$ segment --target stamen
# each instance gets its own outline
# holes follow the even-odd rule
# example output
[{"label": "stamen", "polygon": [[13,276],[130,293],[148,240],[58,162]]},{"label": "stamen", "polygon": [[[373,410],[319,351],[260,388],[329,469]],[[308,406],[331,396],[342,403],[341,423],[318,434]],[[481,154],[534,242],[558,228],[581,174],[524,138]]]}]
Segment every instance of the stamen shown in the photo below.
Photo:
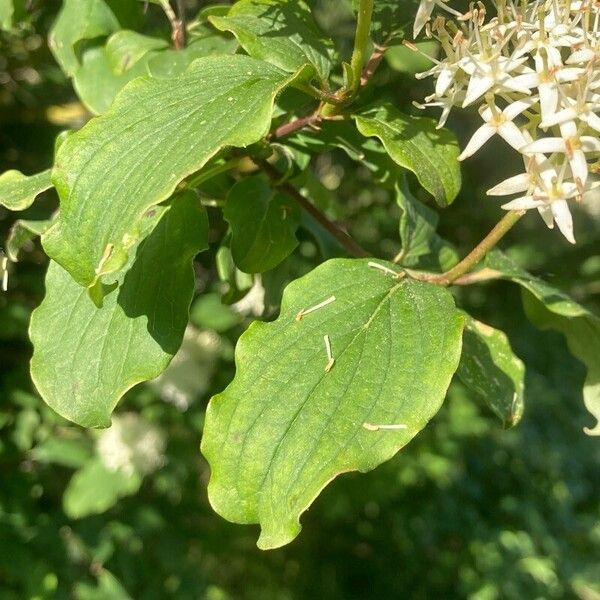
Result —
[{"label": "stamen", "polygon": [[332,296],[320,303],[312,307],[306,309],[302,309],[296,316],[296,321],[301,321],[304,316],[311,313],[332,303],[336,300],[336,296]]},{"label": "stamen", "polygon": [[328,362],[325,368],[325,373],[329,373],[335,364],[335,360],[332,353],[331,342],[329,336],[325,334],[324,339],[327,354]]},{"label": "stamen", "polygon": [[402,430],[407,429],[408,426],[405,424],[373,424],[365,422],[361,425],[369,431],[392,430]]}]

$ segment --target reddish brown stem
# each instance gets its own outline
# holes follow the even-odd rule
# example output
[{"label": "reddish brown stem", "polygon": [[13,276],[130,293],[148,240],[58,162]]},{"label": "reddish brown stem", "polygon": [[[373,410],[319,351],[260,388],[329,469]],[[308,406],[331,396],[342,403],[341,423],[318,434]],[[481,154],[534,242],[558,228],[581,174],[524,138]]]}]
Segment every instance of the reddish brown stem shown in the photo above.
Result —
[{"label": "reddish brown stem", "polygon": [[271,137],[274,139],[279,139],[290,135],[303,128],[308,126],[315,127],[318,125],[322,118],[318,111],[315,113],[296,119],[277,128],[273,133]]},{"label": "reddish brown stem", "polygon": [[377,69],[381,62],[387,49],[386,47],[375,45],[373,52],[370,57],[363,70],[361,76],[360,84],[362,88],[367,84]]},{"label": "reddish brown stem", "polygon": [[274,185],[288,194],[296,200],[303,210],[309,214],[330,233],[333,238],[352,256],[361,258],[370,256],[370,254],[363,248],[350,236],[335,223],[333,222],[306,198],[293,186],[287,182],[281,183],[281,174],[272,165],[265,161],[259,161],[259,166],[269,177]]}]

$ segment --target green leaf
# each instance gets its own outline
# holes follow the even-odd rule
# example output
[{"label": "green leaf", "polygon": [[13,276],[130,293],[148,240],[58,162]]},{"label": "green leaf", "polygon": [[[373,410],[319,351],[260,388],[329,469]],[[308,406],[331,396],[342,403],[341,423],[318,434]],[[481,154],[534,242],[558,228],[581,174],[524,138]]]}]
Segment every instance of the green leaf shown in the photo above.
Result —
[{"label": "green leaf", "polygon": [[598,422],[592,427],[583,429],[589,435],[600,436],[600,318],[580,307],[580,312],[578,316],[565,316],[552,309],[552,305],[545,304],[541,298],[530,292],[524,292],[523,300],[526,313],[530,320],[538,327],[542,329],[553,329],[559,331],[565,336],[570,352],[587,367],[587,373],[583,393],[584,403],[587,409]]},{"label": "green leaf", "polygon": [[423,187],[432,194],[439,205],[444,206],[451,204],[459,192],[461,184],[461,177],[458,159],[459,151],[458,144],[453,134],[445,129],[436,129],[436,123],[433,119],[405,115],[390,105],[385,104],[354,116],[359,132],[366,136],[379,138],[391,158],[398,164],[414,173]]},{"label": "green leaf", "polygon": [[211,28],[204,27],[203,36],[198,31],[196,39],[191,39],[186,47],[180,50],[167,49],[157,53],[148,60],[148,72],[152,77],[163,78],[172,77],[183,73],[193,61],[202,57],[234,54],[238,47],[237,41],[233,38],[220,33]]},{"label": "green leaf", "polygon": [[60,415],[85,427],[101,427],[109,424],[111,412],[122,395],[135,384],[158,376],[166,367],[180,346],[188,320],[188,313],[194,289],[194,279],[191,260],[197,252],[207,247],[208,231],[207,217],[193,193],[187,192],[174,199],[170,207],[155,209],[146,218],[148,230],[161,218],[150,235],[138,246],[135,261],[126,274],[120,276],[120,286],[106,295],[101,309],[96,307],[83,287],[78,285],[60,265],[51,261],[46,281],[46,297],[32,316],[30,334],[34,349],[31,366],[32,378],[44,400]]},{"label": "green leaf", "polygon": [[302,0],[240,0],[234,4],[226,17],[213,16],[208,19],[218,29],[232,32],[247,53],[253,57],[262,59],[290,72],[294,72],[306,64],[312,64],[321,80],[327,80],[331,69],[334,52],[333,42],[325,37],[314,21],[309,6]]},{"label": "green leaf", "polygon": [[9,31],[13,28],[13,19],[14,9],[13,0],[0,0],[0,30]]},{"label": "green leaf", "polygon": [[49,437],[36,446],[31,451],[31,457],[36,461],[48,464],[56,464],[72,468],[77,468],[81,467],[90,460],[92,456],[91,449],[86,439],[81,438],[53,437]]},{"label": "green leaf", "polygon": [[506,427],[511,427],[517,424],[522,416],[523,408],[524,382],[525,367],[521,360],[514,354],[507,338],[503,332],[467,316],[463,338],[463,350],[457,374],[461,381],[471,390],[476,393],[499,418]]},{"label": "green leaf", "polygon": [[[83,52],[81,65],[73,75],[73,85],[78,96],[82,102],[92,113],[101,114],[107,111],[117,95],[127,83],[137,77],[147,74],[147,68],[146,61],[140,60],[123,74],[115,74],[110,65],[105,47],[98,46],[87,49]],[[151,59],[151,54],[146,56]]]},{"label": "green leaf", "polygon": [[[241,523],[260,523],[262,530],[258,545],[262,548],[276,548],[291,541],[300,532],[299,517],[333,478],[347,471],[368,471],[392,457],[426,425],[439,409],[460,357],[463,319],[447,289],[405,278],[401,280],[369,265],[367,260],[333,259],[286,287],[279,319],[271,323],[255,322],[241,337],[236,350],[236,377],[226,390],[212,399],[207,411],[202,450],[212,469],[208,498],[216,511],[230,521]],[[334,363],[329,372],[325,336],[330,342]],[[376,430],[379,425],[391,425],[397,428]],[[394,264],[381,263],[385,268],[394,269]],[[308,309],[323,304],[317,311]]]},{"label": "green leaf", "polygon": [[90,515],[103,513],[114,505],[122,497],[135,494],[141,485],[142,477],[136,473],[128,474],[120,470],[109,470],[97,459],[93,459],[73,475],[63,495],[63,510],[70,519],[79,519]]},{"label": "green leaf", "polygon": [[22,211],[29,207],[34,201],[38,195],[52,187],[52,183],[50,177],[51,171],[47,170],[35,175],[27,176],[16,170],[9,170],[0,175],[0,205],[12,211]]},{"label": "green leaf", "polygon": [[[394,43],[398,43],[407,37],[412,37],[412,31],[414,19],[418,6],[417,0],[375,0],[372,18],[371,31],[371,35],[374,42],[382,46],[388,46]],[[353,0],[354,9],[357,10],[359,4],[359,0]]]},{"label": "green leaf", "polygon": [[439,219],[438,214],[415,198],[410,190],[404,177],[401,182],[397,184],[396,189],[397,202],[401,210],[400,227],[400,235],[402,246],[402,251],[396,260],[404,266],[423,269],[434,269],[445,271],[452,267],[459,259],[458,254],[454,247],[438,235],[436,231]]},{"label": "green leaf", "polygon": [[129,249],[140,236],[139,223],[148,209],[169,197],[182,179],[197,171],[218,152],[228,146],[245,147],[261,139],[268,132],[275,95],[295,78],[266,63],[242,55],[199,58],[183,75],[167,80],[138,78],[123,89],[107,113],[93,120],[63,143],[58,152],[53,177],[61,201],[59,219],[43,238],[44,248],[50,257],[62,265],[80,285],[92,286],[106,273],[118,273],[126,262]]},{"label": "green leaf", "polygon": [[232,187],[228,195],[223,215],[230,225],[232,233],[231,250],[235,264],[243,271],[249,273],[257,273],[269,270],[284,260],[299,245],[295,234],[301,220],[300,209],[296,201],[286,194],[273,190],[266,179],[262,176],[246,177]]},{"label": "green leaf", "polygon": [[17,220],[11,228],[5,246],[7,255],[12,262],[17,262],[20,250],[34,238],[40,236],[47,231],[53,222],[53,219],[45,220]]},{"label": "green leaf", "polygon": [[517,283],[527,291],[523,296],[526,312],[531,321],[540,328],[552,328],[564,334],[571,353],[587,367],[587,374],[583,391],[583,397],[585,406],[598,422],[594,427],[584,429],[590,435],[600,435],[600,355],[600,318],[573,300],[563,292],[526,272],[500,251],[494,250],[486,257],[485,268],[499,276]]},{"label": "green leaf", "polygon": [[49,46],[62,69],[69,76],[73,75],[79,66],[78,46],[83,41],[107,36],[129,25],[133,25],[137,22],[137,18],[141,13],[139,8],[133,3],[116,0],[65,0],[49,35]]},{"label": "green leaf", "polygon": [[106,44],[106,54],[108,62],[113,72],[117,75],[125,73],[127,71],[141,59],[151,51],[163,49],[168,47],[168,42],[162,39],[143,35],[133,31],[121,30],[116,33],[109,38]]}]

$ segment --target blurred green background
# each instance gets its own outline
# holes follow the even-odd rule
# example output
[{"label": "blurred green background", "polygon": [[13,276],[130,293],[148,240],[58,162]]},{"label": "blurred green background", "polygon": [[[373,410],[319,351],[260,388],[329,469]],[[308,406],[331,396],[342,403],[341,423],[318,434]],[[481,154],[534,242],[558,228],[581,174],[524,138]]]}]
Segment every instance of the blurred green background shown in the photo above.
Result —
[{"label": "blurred green background", "polygon": [[[221,303],[222,286],[214,272],[215,246],[198,262],[198,296],[182,352],[159,381],[133,389],[119,406],[110,431],[87,431],[66,422],[46,408],[29,381],[27,328],[30,311],[41,301],[46,260],[38,245],[31,243],[12,270],[9,292],[0,296],[0,599],[74,598],[78,600],[162,599],[429,598],[515,599],[556,598],[600,599],[600,441],[583,435],[582,426],[591,424],[581,401],[584,368],[569,355],[562,335],[537,331],[525,320],[517,288],[503,281],[459,290],[459,301],[479,319],[506,330],[515,351],[527,364],[525,417],[515,429],[507,431],[456,381],[443,408],[424,432],[392,461],[365,475],[344,475],[327,488],[304,517],[302,535],[289,547],[265,553],[256,549],[257,528],[229,524],[212,512],[205,496],[209,469],[199,453],[204,410],[209,397],[223,388],[233,375],[233,346],[258,309],[252,295],[234,309]],[[46,36],[60,2],[29,2],[29,11],[15,31],[0,33],[0,172],[15,167],[29,174],[51,165],[54,137],[63,129],[80,125],[85,114],[47,49]],[[502,244],[517,261],[598,312],[600,308],[600,206],[576,210],[577,246],[572,247],[556,232],[548,231],[535,213],[527,216]],[[342,153],[331,153],[313,160],[314,192],[332,216],[342,215],[354,236],[375,254],[388,258],[398,252],[398,211],[392,197]],[[441,232],[464,252],[471,247],[501,215],[496,200],[485,197],[484,190],[520,169],[500,140],[464,164],[464,190],[454,206],[441,214]],[[394,49],[375,77],[370,93],[389,96],[404,107],[430,93],[428,81],[414,81],[412,73],[427,66],[406,50]],[[307,236],[290,261],[263,278],[268,306],[282,284],[314,266],[316,249]],[[350,48],[353,31],[352,14],[337,1],[323,0],[315,5],[322,26],[334,35],[342,52]],[[53,191],[18,218],[46,218],[57,206]],[[463,144],[477,124],[472,114],[449,121]],[[0,239],[4,240],[16,216],[1,211]]]}]

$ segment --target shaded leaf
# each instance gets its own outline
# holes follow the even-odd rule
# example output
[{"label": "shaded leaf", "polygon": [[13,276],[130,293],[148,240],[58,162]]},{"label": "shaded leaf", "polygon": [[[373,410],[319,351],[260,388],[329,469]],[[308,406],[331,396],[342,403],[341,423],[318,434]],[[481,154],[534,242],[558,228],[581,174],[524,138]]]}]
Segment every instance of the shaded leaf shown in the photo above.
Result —
[{"label": "shaded leaf", "polygon": [[68,138],[59,149],[52,176],[61,200],[59,219],[43,238],[44,248],[51,258],[63,265],[80,285],[93,286],[106,273],[118,273],[126,262],[129,250],[140,236],[139,223],[148,209],[169,197],[181,180],[198,170],[221,149],[228,146],[244,147],[259,140],[268,132],[274,97],[294,79],[272,65],[244,56],[222,56],[199,59],[182,75],[168,80],[136,78],[118,95],[110,110]]},{"label": "shaded leaf", "polygon": [[408,186],[405,177],[396,185],[396,194],[397,202],[401,210],[400,227],[400,235],[402,250],[396,261],[405,266],[445,271],[452,267],[459,259],[457,251],[453,246],[438,235],[436,231],[439,219],[438,214],[413,196]]},{"label": "shaded leaf", "polygon": [[423,187],[432,194],[439,205],[444,206],[451,204],[460,190],[461,182],[460,166],[458,160],[459,150],[457,141],[452,133],[444,129],[436,129],[436,123],[432,119],[412,116],[401,113],[392,106],[386,104],[366,111],[354,116],[359,132],[366,136],[375,136],[381,141],[390,157],[398,164],[414,173]]},{"label": "shaded leaf", "polygon": [[600,318],[581,307],[581,313],[577,316],[566,316],[552,310],[551,305],[545,304],[541,298],[529,292],[524,292],[523,299],[526,313],[530,320],[539,328],[557,330],[565,336],[570,352],[586,366],[587,372],[583,393],[584,405],[597,421],[593,427],[583,429],[589,435],[600,436]]},{"label": "shaded leaf", "polygon": [[300,222],[300,210],[296,201],[286,194],[273,190],[266,179],[262,176],[246,177],[232,187],[228,195],[223,215],[230,225],[232,233],[231,250],[234,261],[241,270],[248,273],[257,273],[266,271],[274,267],[287,257],[299,245],[295,234]]},{"label": "shaded leaf", "polygon": [[[260,523],[262,530],[258,545],[262,548],[274,548],[290,542],[300,532],[299,517],[333,478],[346,471],[368,471],[390,458],[424,427],[439,409],[460,357],[463,317],[455,308],[451,294],[444,288],[407,279],[400,280],[368,265],[368,260],[333,259],[286,287],[279,319],[271,323],[255,322],[241,337],[236,350],[236,377],[226,390],[212,399],[207,411],[202,450],[212,469],[208,498],[217,512],[232,522]],[[324,336],[328,335],[335,363],[329,371]],[[299,312],[328,300],[324,306],[297,319]],[[377,424],[406,425],[406,428],[373,430]]]},{"label": "shaded leaf", "polygon": [[[405,38],[412,37],[412,31],[414,19],[419,4],[417,0],[376,0],[374,4],[371,28],[371,35],[374,42],[383,46],[389,46],[390,44],[399,43]],[[359,5],[359,0],[353,0],[354,9],[357,10]]]},{"label": "shaded leaf", "polygon": [[467,316],[466,318],[461,359],[457,374],[461,381],[471,390],[476,393],[499,418],[506,427],[511,427],[517,424],[522,416],[523,408],[524,382],[525,367],[521,360],[514,354],[507,338],[503,332]]},{"label": "shaded leaf", "polygon": [[180,346],[188,320],[188,312],[194,289],[194,279],[191,260],[198,251],[207,247],[208,228],[206,214],[200,207],[194,194],[188,192],[174,199],[170,207],[153,210],[157,214],[147,216],[147,227],[150,231],[160,217],[152,233],[139,245],[133,265],[119,280],[120,286],[106,295],[101,309],[96,307],[83,287],[78,285],[60,265],[51,261],[46,280],[46,297],[32,315],[30,334],[34,349],[31,367],[32,377],[39,392],[47,403],[63,417],[87,427],[100,427],[108,425],[111,413],[121,396],[135,384],[158,376],[166,367]]},{"label": "shaded leaf", "polygon": [[36,197],[44,191],[51,188],[52,184],[50,176],[51,171],[47,170],[31,176],[27,176],[16,170],[9,170],[0,175],[0,205],[12,211],[22,211],[29,207],[34,201]]},{"label": "shaded leaf", "polygon": [[309,6],[302,0],[240,0],[233,5],[226,17],[212,16],[208,19],[218,29],[232,32],[249,55],[262,59],[290,72],[294,72],[306,64],[311,64],[321,79],[326,80],[330,73],[334,51],[333,42],[320,31],[312,16]]},{"label": "shaded leaf", "polygon": [[583,397],[585,406],[598,422],[591,428],[585,428],[586,434],[600,436],[600,318],[573,300],[563,292],[526,272],[500,251],[492,251],[486,258],[486,268],[494,271],[500,276],[520,284],[526,291],[523,295],[524,306],[528,317],[537,326],[544,329],[551,328],[564,333],[570,352],[586,366],[587,374],[583,391]]}]

